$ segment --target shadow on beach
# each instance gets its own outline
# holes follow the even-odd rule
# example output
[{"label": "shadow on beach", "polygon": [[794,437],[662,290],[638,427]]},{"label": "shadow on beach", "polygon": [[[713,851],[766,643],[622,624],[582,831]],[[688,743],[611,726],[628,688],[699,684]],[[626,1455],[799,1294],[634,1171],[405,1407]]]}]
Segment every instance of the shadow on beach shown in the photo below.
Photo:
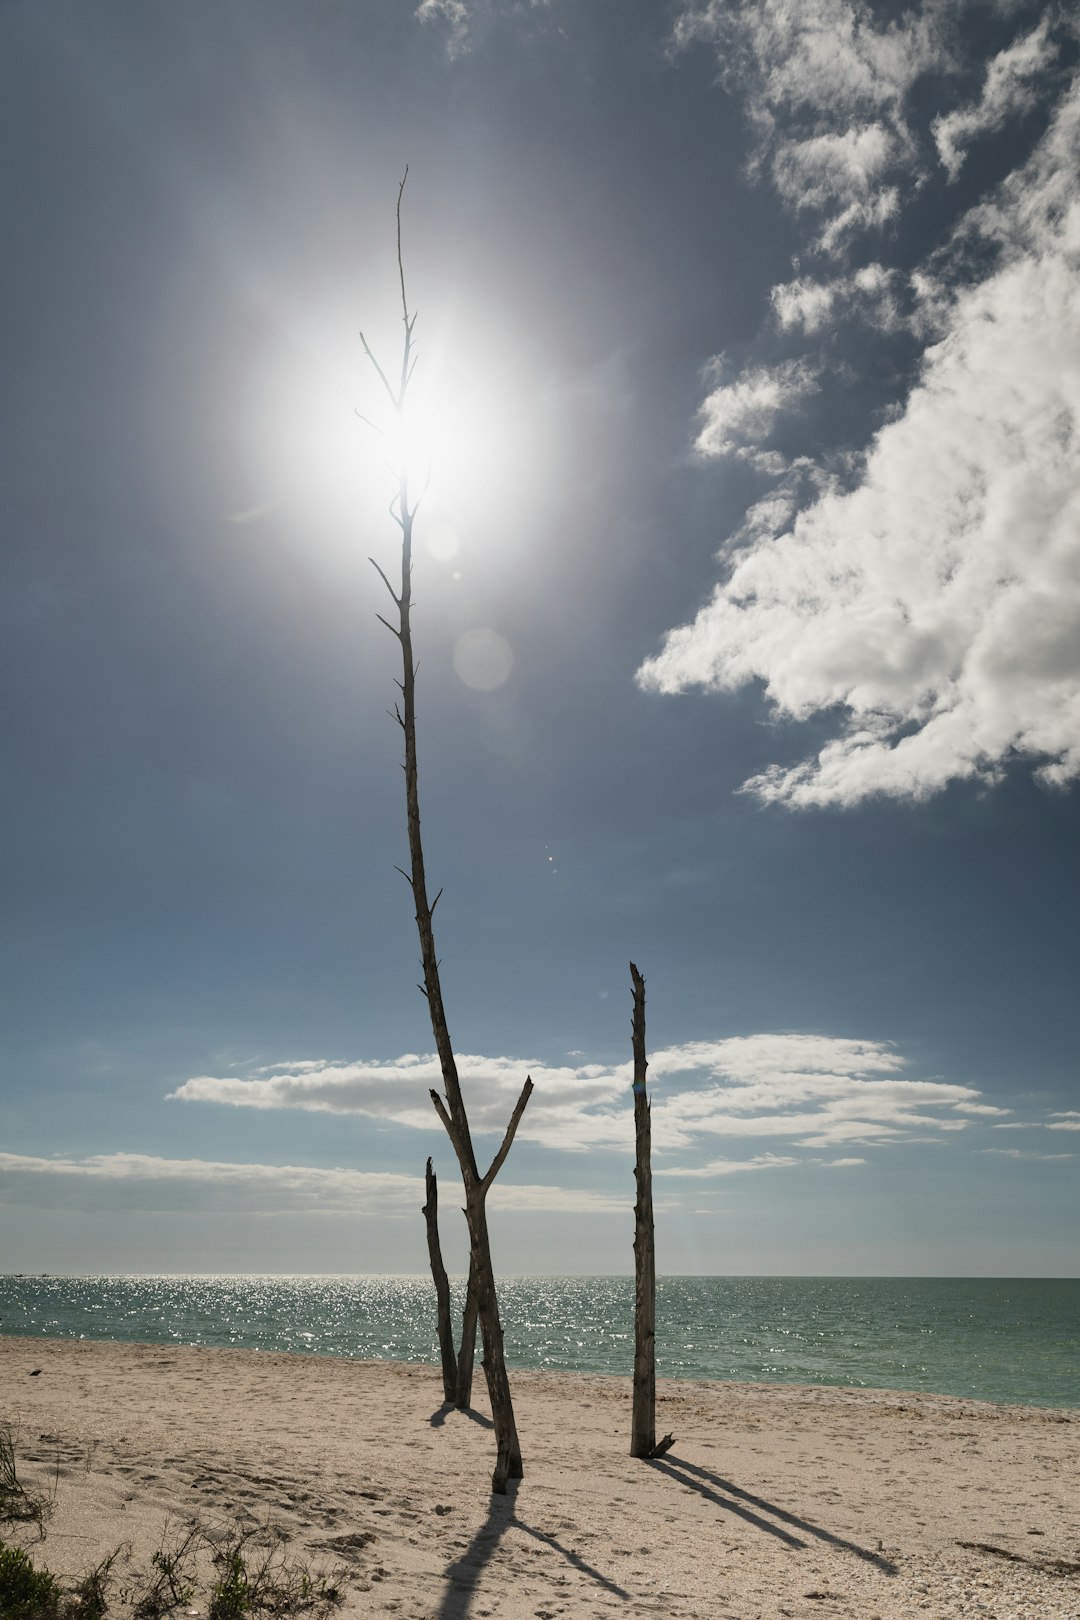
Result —
[{"label": "shadow on beach", "polygon": [[446,1586],[434,1620],[464,1620],[469,1613],[473,1597],[484,1570],[506,1532],[512,1529],[528,1535],[554,1550],[576,1570],[615,1597],[628,1601],[631,1594],[590,1565],[574,1550],[563,1545],[556,1537],[525,1522],[517,1513],[518,1481],[509,1481],[506,1497],[492,1496],[487,1518],[458,1557],[449,1564],[445,1572]]},{"label": "shadow on beach", "polygon": [[456,1410],[461,1412],[462,1416],[482,1427],[490,1430],[494,1427],[493,1422],[490,1418],[469,1408],[456,1408],[452,1402],[443,1402],[431,1415],[428,1421],[432,1427],[442,1426],[445,1422],[448,1415]]},{"label": "shadow on beach", "polygon": [[805,1548],[808,1542],[760,1515],[765,1512],[782,1523],[837,1548],[847,1551],[891,1577],[898,1573],[897,1566],[887,1558],[820,1527],[744,1490],[722,1477],[669,1452],[661,1459],[651,1459],[648,1465],[656,1471],[664,1474],[792,1547]]}]

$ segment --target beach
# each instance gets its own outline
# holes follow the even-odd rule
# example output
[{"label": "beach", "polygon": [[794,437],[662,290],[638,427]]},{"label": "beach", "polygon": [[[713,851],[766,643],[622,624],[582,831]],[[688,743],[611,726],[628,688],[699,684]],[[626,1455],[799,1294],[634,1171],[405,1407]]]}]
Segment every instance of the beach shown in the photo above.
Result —
[{"label": "beach", "polygon": [[[783,1385],[659,1380],[657,1431],[676,1435],[669,1455],[649,1464],[628,1457],[630,1380],[600,1374],[511,1372],[526,1478],[504,1498],[488,1491],[494,1450],[479,1367],[472,1414],[444,1407],[437,1367],[240,1350],[0,1337],[0,1417],[14,1426],[20,1479],[53,1499],[42,1541],[31,1522],[0,1529],[66,1581],[76,1580],[116,1549],[109,1613],[123,1614],[154,1567],[154,1555],[194,1519],[216,1534],[238,1521],[281,1531],[288,1559],[341,1589],[343,1616],[394,1615],[403,1620],[553,1620],[557,1617],[670,1616],[680,1620],[773,1620],[774,1616],[935,1617],[988,1616],[1001,1620],[1080,1620],[1080,1413],[920,1394]],[[176,1608],[179,1615],[207,1615],[206,1569],[197,1591]]]}]

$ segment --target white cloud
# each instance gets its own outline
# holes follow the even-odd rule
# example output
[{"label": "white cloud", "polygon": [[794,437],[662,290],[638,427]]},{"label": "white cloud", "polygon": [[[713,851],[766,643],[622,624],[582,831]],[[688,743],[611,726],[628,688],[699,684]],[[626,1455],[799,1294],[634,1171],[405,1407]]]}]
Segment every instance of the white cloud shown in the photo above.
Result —
[{"label": "white cloud", "polygon": [[451,59],[461,55],[468,49],[470,25],[470,10],[463,0],[422,0],[416,11],[417,18],[424,23],[439,23],[447,28],[446,52]]},{"label": "white cloud", "polygon": [[[474,1135],[502,1135],[527,1075],[536,1088],[520,1125],[517,1138],[569,1150],[581,1150],[594,1146],[630,1147],[633,1136],[632,1116],[611,1106],[629,1094],[633,1065],[550,1066],[512,1058],[461,1054],[457,1058],[460,1081],[468,1103]],[[187,1081],[171,1094],[174,1099],[264,1109],[294,1108],[338,1114],[360,1114],[427,1131],[441,1129],[428,1093],[443,1086],[437,1056],[407,1054],[391,1061],[314,1064],[310,1061],[258,1074],[251,1078],[200,1076]]]},{"label": "white cloud", "polygon": [[993,1128],[997,1130],[1023,1130],[1042,1129],[1064,1131],[1080,1131],[1080,1111],[1056,1111],[1049,1114],[1041,1120],[996,1123]]},{"label": "white cloud", "polygon": [[818,251],[835,256],[855,233],[885,223],[898,209],[900,178],[913,187],[919,176],[903,106],[913,84],[928,71],[947,72],[954,66],[948,41],[951,0],[936,0],[884,24],[859,0],[710,0],[685,6],[674,28],[676,46],[702,41],[716,45],[721,81],[743,100],[757,140],[752,169],[767,167],[780,197],[798,211],[812,209],[826,215],[815,244]]},{"label": "white cloud", "polygon": [[[416,1215],[424,1200],[424,1182],[420,1176],[348,1169],[162,1158],[148,1155],[116,1153],[77,1158],[31,1156],[0,1152],[0,1196],[5,1203],[56,1201],[79,1207],[111,1207],[163,1210],[194,1207],[265,1214],[294,1213],[368,1213],[384,1217]],[[581,1189],[542,1185],[520,1185],[499,1181],[489,1195],[493,1206],[507,1211],[594,1213],[625,1212],[632,1199]],[[454,1178],[451,1202],[462,1195]]]},{"label": "white cloud", "polygon": [[712,362],[711,371],[717,383],[701,406],[702,425],[695,441],[695,450],[702,456],[757,456],[777,417],[797,404],[814,390],[816,383],[815,369],[803,361],[788,361],[775,366],[748,370],[731,383],[719,383],[723,359]]},{"label": "white cloud", "polygon": [[857,111],[895,109],[911,86],[929,67],[948,61],[939,15],[943,8],[932,5],[881,27],[868,5],[848,0],[707,0],[686,6],[675,25],[675,40],[682,46],[699,39],[714,42],[726,56],[724,67],[732,83],[750,79],[757,103],[763,113],[810,111],[845,116]]},{"label": "white cloud", "polygon": [[887,187],[865,200],[852,200],[841,211],[826,222],[813,245],[815,250],[832,257],[838,256],[854,235],[872,229],[880,231],[887,222],[895,218],[899,210],[900,199],[897,187]]},{"label": "white cloud", "polygon": [[685,1167],[658,1168],[655,1173],[659,1176],[708,1179],[737,1173],[793,1166],[802,1162],[796,1158],[766,1153],[744,1161],[725,1159],[717,1159],[703,1166],[691,1168]]},{"label": "white cloud", "polygon": [[832,314],[843,284],[841,277],[829,283],[815,282],[809,279],[798,278],[790,282],[776,285],[772,288],[770,296],[778,323],[782,330],[801,330],[808,334],[815,334],[825,326]]},{"label": "white cloud", "polygon": [[1004,1156],[1015,1159],[1041,1161],[1050,1161],[1071,1159],[1076,1156],[1070,1152],[1060,1153],[1046,1153],[1016,1149],[1007,1149],[987,1148],[976,1150],[982,1154]]},{"label": "white cloud", "polygon": [[773,163],[774,182],[780,197],[796,209],[822,208],[832,203],[864,202],[875,194],[877,183],[894,159],[894,138],[881,123],[850,127],[842,132],[815,135],[800,141],[789,141],[779,148]]},{"label": "white cloud", "polygon": [[956,179],[971,143],[981,135],[1000,128],[1011,114],[1030,108],[1036,100],[1037,88],[1032,81],[1058,54],[1057,44],[1050,38],[1048,13],[1036,28],[1001,52],[989,65],[979,101],[937,118],[932,125],[932,132],[943,164],[951,181]]},{"label": "white cloud", "polygon": [[165,1158],[131,1153],[116,1153],[79,1157],[45,1157],[0,1153],[0,1176],[7,1201],[16,1201],[42,1183],[68,1183],[73,1201],[90,1194],[95,1204],[115,1198],[120,1205],[139,1208],[240,1208],[260,1213],[307,1210],[386,1212],[390,1215],[415,1210],[423,1201],[423,1179],[403,1174],[296,1166]]},{"label": "white cloud", "polygon": [[900,323],[893,289],[897,279],[896,273],[875,262],[862,267],[851,275],[835,277],[824,282],[802,277],[772,287],[770,297],[778,325],[782,331],[799,331],[813,336],[842,317],[856,316],[885,332],[894,331]]},{"label": "white cloud", "polygon": [[606,1213],[628,1214],[633,1205],[633,1193],[631,1188],[624,1195],[611,1195],[586,1189],[566,1188],[541,1184],[517,1185],[497,1179],[489,1195],[489,1204],[496,1209],[508,1212],[567,1213],[591,1214]]},{"label": "white cloud", "polygon": [[[975,1088],[905,1077],[905,1059],[884,1043],[795,1033],[738,1037],[658,1049],[650,1058],[653,1136],[658,1152],[675,1151],[714,1137],[787,1139],[800,1148],[818,1149],[848,1142],[881,1144],[910,1139],[912,1132],[963,1130],[973,1118],[1002,1117],[1009,1111],[983,1103]],[[501,1134],[528,1072],[536,1087],[518,1130],[518,1139],[561,1151],[632,1150],[631,1064],[549,1067],[516,1059],[463,1055],[458,1062],[475,1135]],[[409,1054],[394,1061],[314,1065],[308,1060],[283,1071],[276,1066],[247,1078],[199,1076],[171,1094],[180,1100],[258,1108],[290,1108],[364,1116],[430,1132],[438,1128],[427,1090],[441,1085],[437,1059]]]},{"label": "white cloud", "polygon": [[1080,243],[1080,89],[1074,87],[1029,166],[967,222],[967,231],[998,242],[1001,261],[982,282],[956,292],[943,339],[925,355],[922,374],[902,414],[878,433],[854,488],[828,490],[779,537],[754,539],[736,554],[728,576],[693,622],[670,632],[660,653],[638,671],[641,685],[668,693],[695,686],[728,691],[758,680],[777,714],[792,719],[846,710],[847,727],[814,758],[792,768],[774,766],[745,785],[762,799],[794,806],[855,804],[875,794],[919,800],[964,777],[993,781],[1011,758],[1025,757],[1049,785],[1080,776],[1080,283],[1074,262]]},{"label": "white cloud", "polygon": [[800,1158],[769,1153],[763,1153],[746,1160],[735,1160],[724,1158],[715,1159],[704,1165],[695,1167],[660,1167],[655,1170],[655,1175],[684,1178],[709,1179],[745,1172],[789,1167],[807,1164],[826,1169],[846,1168],[864,1165],[867,1161],[860,1157],[847,1157],[827,1160]]}]

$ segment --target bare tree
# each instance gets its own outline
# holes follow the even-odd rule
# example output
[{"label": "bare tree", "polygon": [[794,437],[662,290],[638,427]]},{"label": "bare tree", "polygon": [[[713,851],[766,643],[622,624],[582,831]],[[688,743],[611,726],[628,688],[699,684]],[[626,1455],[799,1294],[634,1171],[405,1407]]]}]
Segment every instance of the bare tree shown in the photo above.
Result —
[{"label": "bare tree", "polygon": [[478,1313],[478,1303],[475,1265],[471,1261],[468,1275],[460,1352],[454,1350],[451,1316],[449,1283],[442,1257],[438,1223],[437,1178],[429,1156],[426,1169],[426,1200],[422,1210],[425,1219],[429,1258],[437,1304],[437,1325],[445,1400],[463,1411],[470,1408]]},{"label": "bare tree", "polygon": [[486,1172],[481,1173],[475,1154],[443,1002],[432,920],[442,890],[429,902],[422,841],[418,789],[415,696],[416,675],[411,626],[413,526],[423,494],[414,499],[410,490],[410,472],[404,446],[407,397],[415,363],[414,331],[417,318],[407,301],[401,242],[401,201],[409,171],[406,167],[397,198],[397,255],[404,334],[397,382],[392,384],[361,332],[362,346],[376,373],[402,431],[396,474],[397,489],[390,503],[390,513],[401,532],[401,577],[398,591],[374,558],[370,558],[397,609],[397,625],[378,615],[400,644],[402,661],[401,700],[392,711],[404,735],[404,763],[410,870],[402,873],[412,890],[420,946],[425,994],[442,1075],[443,1093],[431,1090],[431,1099],[453,1146],[462,1176],[477,1307],[484,1349],[483,1363],[498,1449],[491,1490],[505,1494],[507,1479],[523,1477],[522,1461],[506,1367],[487,1222],[487,1194],[506,1157],[533,1088],[531,1078],[527,1078],[499,1148]]},{"label": "bare tree", "polygon": [[437,1179],[432,1160],[429,1156],[426,1163],[425,1187],[426,1197],[422,1212],[425,1218],[430,1266],[437,1300],[437,1325],[445,1400],[452,1403],[456,1400],[458,1384],[458,1359],[454,1349],[451,1315],[449,1282],[442,1256],[438,1224]]},{"label": "bare tree", "polygon": [[634,963],[630,963],[633,996],[632,1039],[634,1069],[633,1084],[635,1120],[635,1176],[637,1191],[635,1206],[635,1338],[630,1456],[641,1458],[660,1456],[674,1444],[670,1433],[657,1444],[655,1430],[656,1375],[655,1368],[655,1325],[656,1303],[655,1245],[651,1161],[651,1109],[646,1090],[645,980]]}]

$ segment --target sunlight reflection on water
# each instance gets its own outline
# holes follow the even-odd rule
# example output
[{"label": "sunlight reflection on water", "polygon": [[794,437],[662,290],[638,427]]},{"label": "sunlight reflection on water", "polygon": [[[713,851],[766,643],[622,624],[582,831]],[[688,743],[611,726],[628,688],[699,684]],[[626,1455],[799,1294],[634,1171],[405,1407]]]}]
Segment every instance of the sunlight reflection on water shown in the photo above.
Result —
[{"label": "sunlight reflection on water", "polygon": [[[658,1280],[657,1364],[660,1376],[894,1388],[1045,1405],[1080,1406],[1080,1282],[1073,1280],[766,1278],[667,1277]],[[431,1283],[425,1276],[83,1277],[0,1277],[0,1331],[7,1333],[248,1347],[264,1350],[429,1362],[438,1361]],[[628,1277],[523,1277],[499,1282],[510,1365],[628,1375],[633,1363],[633,1280]],[[453,1279],[456,1312],[461,1311],[463,1279]]]}]

